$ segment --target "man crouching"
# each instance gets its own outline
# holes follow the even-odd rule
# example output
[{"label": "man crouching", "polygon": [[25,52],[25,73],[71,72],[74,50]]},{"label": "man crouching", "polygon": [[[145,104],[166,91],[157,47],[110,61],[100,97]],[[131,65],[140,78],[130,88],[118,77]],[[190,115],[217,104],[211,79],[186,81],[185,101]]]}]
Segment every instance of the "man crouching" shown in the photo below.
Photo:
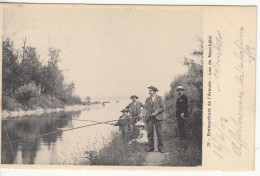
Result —
[{"label": "man crouching", "polygon": [[123,109],[121,112],[123,113],[119,118],[118,122],[113,125],[118,126],[119,126],[119,131],[121,132],[122,136],[122,137],[126,137],[126,136],[129,132],[128,133],[129,129],[130,131],[131,125],[134,125],[134,121],[132,117],[131,119],[131,116],[128,115],[129,111],[128,109]]}]

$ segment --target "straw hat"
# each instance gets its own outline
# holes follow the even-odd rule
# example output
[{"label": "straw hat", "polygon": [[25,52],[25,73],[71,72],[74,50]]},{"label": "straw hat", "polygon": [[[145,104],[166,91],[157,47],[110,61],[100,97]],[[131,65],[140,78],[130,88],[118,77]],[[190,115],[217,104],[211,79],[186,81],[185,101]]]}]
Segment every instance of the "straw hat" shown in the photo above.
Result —
[{"label": "straw hat", "polygon": [[186,90],[182,87],[184,86],[178,86],[176,90],[176,91],[181,90]]}]

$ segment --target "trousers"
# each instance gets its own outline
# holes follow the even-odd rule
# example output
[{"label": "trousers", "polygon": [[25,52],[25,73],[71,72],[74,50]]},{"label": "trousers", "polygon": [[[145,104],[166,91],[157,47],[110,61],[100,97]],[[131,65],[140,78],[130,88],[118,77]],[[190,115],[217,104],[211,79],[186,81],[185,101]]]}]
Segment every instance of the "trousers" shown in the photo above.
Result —
[{"label": "trousers", "polygon": [[155,128],[157,136],[158,146],[158,150],[162,150],[163,148],[163,138],[162,125],[162,121],[158,120],[154,117],[151,117],[147,122],[147,128],[148,134],[147,132],[148,141],[148,145],[149,149],[154,149],[154,125],[155,127]]},{"label": "trousers", "polygon": [[183,118],[179,117],[178,118],[178,128],[180,136],[181,137],[186,137],[186,122]]}]

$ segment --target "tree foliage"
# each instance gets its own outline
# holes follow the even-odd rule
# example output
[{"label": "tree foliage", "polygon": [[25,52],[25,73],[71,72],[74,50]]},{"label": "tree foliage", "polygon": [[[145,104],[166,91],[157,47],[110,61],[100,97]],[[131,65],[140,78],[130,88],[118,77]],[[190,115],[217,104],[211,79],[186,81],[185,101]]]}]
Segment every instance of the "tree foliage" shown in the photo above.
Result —
[{"label": "tree foliage", "polygon": [[19,87],[21,84],[20,80],[19,80],[21,76],[20,73],[20,65],[18,62],[18,55],[15,53],[13,43],[10,39],[6,39],[6,40],[2,42],[2,92],[6,94],[13,93],[15,90],[15,88]]},{"label": "tree foliage", "polygon": [[89,96],[86,97],[86,101],[88,104],[91,100],[91,97]]},{"label": "tree foliage", "polygon": [[167,108],[168,113],[171,117],[175,118],[176,106],[176,101],[178,97],[176,90],[177,86],[182,85],[185,89],[185,94],[187,95],[189,102],[189,114],[190,114],[188,126],[188,131],[190,135],[200,139],[201,141],[202,129],[202,118],[203,96],[203,44],[202,40],[199,40],[200,44],[200,49],[192,52],[191,55],[195,57],[192,59],[187,57],[183,58],[183,64],[188,67],[188,72],[182,75],[178,75],[170,85],[171,89],[165,96],[165,100]]},{"label": "tree foliage", "polygon": [[43,64],[40,60],[40,56],[37,52],[36,48],[31,46],[27,46],[27,40],[23,38],[23,47],[19,50],[14,50],[14,43],[8,38],[2,41],[2,76],[3,74],[2,83],[2,93],[5,98],[6,101],[2,103],[6,105],[2,108],[11,107],[5,103],[16,101],[7,98],[7,96],[14,98],[20,103],[23,104],[28,101],[33,97],[34,99],[38,97],[42,96],[41,99],[47,95],[58,99],[66,103],[72,104],[77,103],[81,103],[80,97],[75,97],[73,94],[75,90],[75,84],[72,82],[67,84],[64,80],[64,76],[62,71],[59,67],[60,58],[60,54],[61,50],[50,47],[49,52],[48,64]]},{"label": "tree foliage", "polygon": [[15,93],[17,98],[20,102],[24,102],[28,101],[32,98],[36,98],[40,96],[40,88],[38,87],[33,83],[28,83],[30,84],[27,84],[18,88]]}]

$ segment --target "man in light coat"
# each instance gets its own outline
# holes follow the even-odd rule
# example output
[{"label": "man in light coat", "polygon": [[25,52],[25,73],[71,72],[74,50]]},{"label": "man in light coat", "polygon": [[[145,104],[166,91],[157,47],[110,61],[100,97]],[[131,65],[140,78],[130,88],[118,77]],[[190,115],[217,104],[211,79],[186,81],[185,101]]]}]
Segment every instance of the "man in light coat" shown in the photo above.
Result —
[{"label": "man in light coat", "polygon": [[158,151],[162,153],[164,153],[163,144],[163,136],[162,127],[163,115],[162,113],[166,110],[166,106],[165,105],[162,97],[157,95],[156,93],[158,90],[156,87],[152,86],[150,86],[149,88],[148,86],[150,97],[147,98],[145,104],[146,116],[148,135],[147,134],[148,140],[148,145],[146,149],[144,149],[148,152],[150,152],[154,151],[154,125],[156,131],[158,143]]}]

